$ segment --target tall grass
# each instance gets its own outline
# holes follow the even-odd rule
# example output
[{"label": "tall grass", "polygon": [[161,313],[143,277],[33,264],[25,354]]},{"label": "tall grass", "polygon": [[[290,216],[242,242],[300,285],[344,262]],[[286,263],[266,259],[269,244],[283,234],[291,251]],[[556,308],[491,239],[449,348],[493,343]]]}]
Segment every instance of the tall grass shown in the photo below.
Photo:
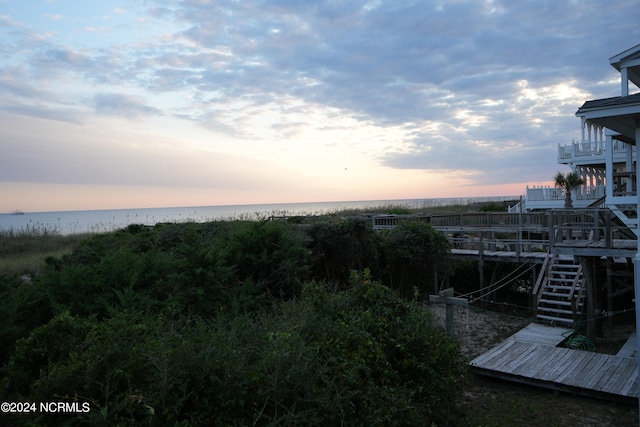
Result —
[{"label": "tall grass", "polygon": [[78,243],[91,234],[82,234],[62,235],[58,229],[39,226],[28,226],[20,229],[13,228],[0,230],[0,273],[21,274],[36,274],[44,267],[46,258],[50,256],[59,257],[70,252]]}]

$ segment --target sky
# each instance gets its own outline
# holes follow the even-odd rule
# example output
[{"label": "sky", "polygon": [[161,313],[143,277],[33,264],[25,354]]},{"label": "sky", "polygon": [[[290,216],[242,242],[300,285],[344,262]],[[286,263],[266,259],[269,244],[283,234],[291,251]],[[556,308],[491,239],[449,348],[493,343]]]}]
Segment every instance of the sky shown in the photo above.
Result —
[{"label": "sky", "polygon": [[130,208],[519,195],[529,186],[550,185],[554,175],[569,168],[557,164],[557,147],[581,138],[580,121],[574,113],[587,100],[620,95],[620,77],[607,59],[640,43],[640,3],[636,0],[419,0],[240,0],[0,0],[0,212]]}]

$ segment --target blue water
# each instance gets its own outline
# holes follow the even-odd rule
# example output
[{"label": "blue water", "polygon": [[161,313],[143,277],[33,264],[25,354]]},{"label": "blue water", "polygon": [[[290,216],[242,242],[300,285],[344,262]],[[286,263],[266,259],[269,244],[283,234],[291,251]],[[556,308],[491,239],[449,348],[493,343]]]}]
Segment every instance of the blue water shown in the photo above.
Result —
[{"label": "blue water", "polygon": [[317,215],[328,214],[345,209],[364,209],[382,206],[402,206],[413,209],[477,202],[515,200],[516,196],[420,199],[396,200],[358,201],[304,203],[270,204],[158,208],[45,212],[25,212],[24,215],[0,214],[0,230],[22,231],[27,230],[56,232],[61,234],[92,233],[108,232],[123,228],[131,224],[153,225],[165,222],[206,222],[218,220],[226,220],[245,219],[252,220],[274,216],[299,215]]}]

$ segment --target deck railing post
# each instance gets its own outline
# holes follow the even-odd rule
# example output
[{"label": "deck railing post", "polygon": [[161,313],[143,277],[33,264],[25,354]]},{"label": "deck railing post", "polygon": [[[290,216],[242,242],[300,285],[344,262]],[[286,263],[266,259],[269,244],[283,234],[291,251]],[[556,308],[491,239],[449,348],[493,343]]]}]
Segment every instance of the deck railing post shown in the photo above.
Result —
[{"label": "deck railing post", "polygon": [[555,244],[555,238],[554,221],[553,212],[549,210],[548,217],[548,222],[549,244],[550,253]]},{"label": "deck railing post", "polygon": [[516,255],[518,262],[520,261],[520,257],[522,249],[523,241],[523,219],[521,210],[518,214],[518,232],[516,248]]},{"label": "deck railing post", "polygon": [[483,280],[484,274],[483,276],[484,260],[483,261],[484,250],[483,233],[484,232],[480,231],[478,244],[479,244],[478,248],[479,264],[478,262],[479,273],[479,277],[480,289],[484,288],[484,278]]},{"label": "deck railing post", "polygon": [[607,209],[605,212],[605,221],[604,240],[605,240],[604,244],[606,249],[607,249],[611,248],[612,244],[612,239],[611,218],[611,210]]}]

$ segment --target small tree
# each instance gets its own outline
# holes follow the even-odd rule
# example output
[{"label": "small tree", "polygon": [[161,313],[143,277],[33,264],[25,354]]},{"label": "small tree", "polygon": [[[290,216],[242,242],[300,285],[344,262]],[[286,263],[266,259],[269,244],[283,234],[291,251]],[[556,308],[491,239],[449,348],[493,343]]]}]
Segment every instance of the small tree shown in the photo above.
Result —
[{"label": "small tree", "polygon": [[576,172],[571,172],[564,176],[561,172],[558,172],[554,179],[554,183],[556,187],[562,188],[565,194],[565,208],[571,208],[573,207],[571,191],[574,189],[585,183],[579,176]]}]

